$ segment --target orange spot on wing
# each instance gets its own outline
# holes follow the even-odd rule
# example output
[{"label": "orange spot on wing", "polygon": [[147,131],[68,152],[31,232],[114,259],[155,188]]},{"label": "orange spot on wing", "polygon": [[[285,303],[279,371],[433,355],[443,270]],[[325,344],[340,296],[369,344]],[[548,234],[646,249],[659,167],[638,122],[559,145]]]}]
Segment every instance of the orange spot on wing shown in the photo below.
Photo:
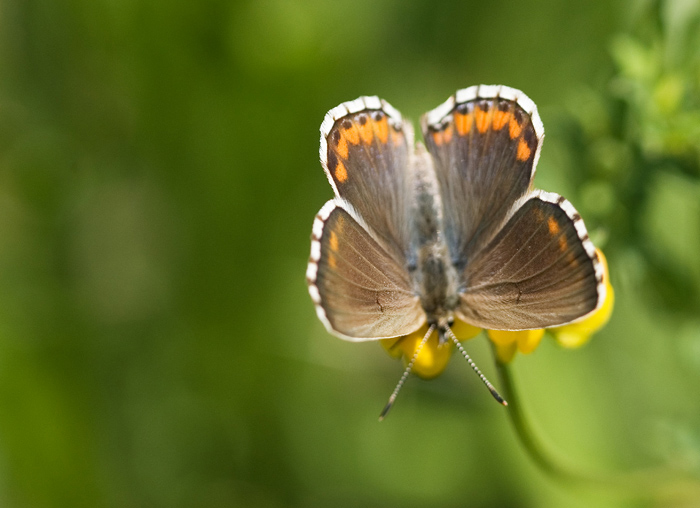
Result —
[{"label": "orange spot on wing", "polygon": [[[330,231],[329,245],[330,249],[328,261],[330,267],[334,269],[337,268],[337,261],[334,252],[338,252],[339,248],[339,242],[338,235],[344,228],[344,220],[341,215],[335,225],[335,231]],[[347,179],[347,173],[346,176]]]},{"label": "orange spot on wing", "polygon": [[548,222],[547,220],[549,232],[553,235],[556,235],[560,230],[560,228],[555,218],[553,217],[549,217]]},{"label": "orange spot on wing", "polygon": [[509,134],[511,139],[515,139],[515,138],[520,136],[522,129],[522,128],[514,118],[509,119]]},{"label": "orange spot on wing", "polygon": [[373,127],[373,121],[367,120],[365,124],[359,126],[359,130],[360,136],[364,144],[370,144],[372,141],[374,136]]},{"label": "orange spot on wing", "polygon": [[341,136],[336,147],[337,152],[342,158],[347,159],[348,157],[348,146],[346,138],[343,136]]},{"label": "orange spot on wing", "polygon": [[348,176],[347,171],[344,165],[341,161],[338,161],[338,163],[335,169],[334,173],[336,178],[339,182],[343,183],[348,180]]},{"label": "orange spot on wing", "polygon": [[504,111],[496,110],[493,115],[493,121],[492,123],[494,130],[501,130],[509,120],[512,115],[508,112]]},{"label": "orange spot on wing", "polygon": [[388,123],[386,116],[383,116],[379,121],[375,121],[374,124],[375,135],[376,135],[382,144],[387,143],[388,139],[389,132]]},{"label": "orange spot on wing", "polygon": [[345,139],[350,143],[354,145],[358,144],[360,140],[360,133],[356,125],[354,123],[348,128],[343,130],[342,134]]},{"label": "orange spot on wing", "polygon": [[[560,252],[567,252],[566,258],[567,262],[574,266],[578,266],[578,262],[573,252],[569,248],[568,242],[565,234],[561,234],[558,239],[558,244]],[[547,222],[549,231],[552,235],[556,235],[560,233],[561,229],[558,223],[554,217],[549,217]]]},{"label": "orange spot on wing", "polygon": [[454,126],[450,125],[443,131],[443,139],[444,143],[448,143],[452,140],[453,132],[453,127]]},{"label": "orange spot on wing", "polygon": [[485,133],[488,128],[491,121],[492,116],[491,111],[486,111],[476,107],[475,112],[476,124],[477,128],[480,133]]},{"label": "orange spot on wing", "polygon": [[331,231],[329,242],[330,249],[337,252],[339,247],[338,237],[335,231]]},{"label": "orange spot on wing", "polygon": [[456,128],[459,135],[463,136],[469,133],[472,124],[473,118],[473,114],[464,114],[456,113],[454,116]]},{"label": "orange spot on wing", "polygon": [[520,161],[526,161],[530,157],[531,151],[526,142],[522,139],[520,139],[518,146],[516,158]]},{"label": "orange spot on wing", "polygon": [[[561,235],[559,239],[559,247],[562,252],[565,252],[568,248],[568,244],[565,235]],[[570,256],[568,257],[571,257],[571,253]]]},{"label": "orange spot on wing", "polygon": [[432,133],[433,140],[436,146],[441,146],[443,143],[443,132],[441,131],[436,131]]}]

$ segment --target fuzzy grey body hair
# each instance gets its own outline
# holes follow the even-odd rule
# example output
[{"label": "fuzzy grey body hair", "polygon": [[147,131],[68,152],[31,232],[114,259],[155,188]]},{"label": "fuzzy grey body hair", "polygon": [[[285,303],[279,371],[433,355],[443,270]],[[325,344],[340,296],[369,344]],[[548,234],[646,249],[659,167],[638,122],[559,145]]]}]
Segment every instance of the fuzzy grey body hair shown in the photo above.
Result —
[{"label": "fuzzy grey body hair", "polygon": [[458,275],[451,261],[448,247],[443,234],[442,203],[440,197],[432,159],[423,145],[418,142],[412,161],[415,185],[415,207],[414,220],[412,224],[412,243],[416,253],[416,264],[410,267],[416,292],[420,296],[422,306],[427,316],[428,324],[434,324],[441,328],[453,322],[455,309],[459,303],[458,290]]}]

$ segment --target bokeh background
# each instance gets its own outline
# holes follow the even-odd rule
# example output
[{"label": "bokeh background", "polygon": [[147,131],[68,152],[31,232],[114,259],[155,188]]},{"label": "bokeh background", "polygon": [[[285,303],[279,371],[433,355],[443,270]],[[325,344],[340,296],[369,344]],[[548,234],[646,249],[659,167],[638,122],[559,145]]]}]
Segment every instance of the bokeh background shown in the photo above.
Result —
[{"label": "bokeh background", "polygon": [[[291,1],[157,0],[1,0],[0,5],[0,505],[11,507],[184,507],[471,506],[475,507],[700,506],[700,500],[682,491],[631,499],[604,492],[570,489],[544,475],[530,461],[513,434],[503,408],[495,404],[468,367],[455,359],[441,378],[428,382],[410,378],[386,422],[376,420],[403,367],[374,344],[349,344],[328,335],[316,318],[304,281],[312,217],[332,193],[318,161],[318,128],[327,109],[363,94],[378,94],[414,120],[460,88],[479,83],[499,83],[522,89],[538,104],[547,134],[539,166],[537,186],[566,195],[583,214],[593,238],[608,257],[618,303],[610,324],[581,350],[563,350],[549,338],[533,355],[517,357],[513,365],[524,403],[539,432],[558,453],[584,469],[604,473],[650,466],[700,476],[700,5],[696,0],[648,1],[439,2],[418,0]],[[465,344],[486,375],[497,378],[485,337]]]}]

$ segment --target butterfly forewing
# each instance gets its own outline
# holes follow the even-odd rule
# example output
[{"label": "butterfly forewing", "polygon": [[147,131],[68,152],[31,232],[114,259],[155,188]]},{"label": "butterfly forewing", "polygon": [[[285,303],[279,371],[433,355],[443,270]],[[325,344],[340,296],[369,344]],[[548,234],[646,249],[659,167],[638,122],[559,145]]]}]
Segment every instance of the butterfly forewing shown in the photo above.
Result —
[{"label": "butterfly forewing", "polygon": [[405,335],[418,329],[426,320],[418,297],[414,294],[409,276],[402,259],[380,239],[373,236],[349,206],[338,200],[329,201],[321,210],[314,221],[311,257],[307,274],[307,281],[320,318],[331,332],[351,340],[367,340]]},{"label": "butterfly forewing", "polygon": [[428,150],[432,155],[442,198],[444,214],[444,232],[454,263],[462,268],[497,233],[513,204],[530,189],[539,150],[544,133],[535,105],[521,92],[507,87],[481,86],[460,90],[445,103],[423,117],[423,133]]},{"label": "butterfly forewing", "polygon": [[470,323],[489,329],[533,329],[560,325],[577,319],[596,309],[602,302],[605,289],[602,279],[603,272],[580,216],[566,200],[555,194],[536,192],[514,206],[513,214],[491,242],[476,255],[464,271],[465,287],[460,296],[459,317]]},{"label": "butterfly forewing", "polygon": [[413,137],[410,125],[404,123],[400,114],[387,103],[375,97],[362,97],[354,101],[344,103],[329,112],[321,127],[321,161],[337,196],[349,202],[375,234],[393,248],[405,256],[409,254],[409,212],[411,205],[412,184],[410,175],[409,150],[413,150]]}]

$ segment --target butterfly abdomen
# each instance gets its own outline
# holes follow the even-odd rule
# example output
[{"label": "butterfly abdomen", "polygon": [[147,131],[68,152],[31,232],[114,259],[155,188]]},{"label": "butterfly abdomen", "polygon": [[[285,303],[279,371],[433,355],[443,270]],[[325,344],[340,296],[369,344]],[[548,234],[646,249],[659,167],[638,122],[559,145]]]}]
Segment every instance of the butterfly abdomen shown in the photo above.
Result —
[{"label": "butterfly abdomen", "polygon": [[459,301],[457,292],[458,282],[457,274],[449,259],[447,247],[443,241],[422,246],[419,252],[416,274],[417,289],[423,309],[427,316],[428,323],[441,324],[452,320],[454,310],[457,306]]}]

